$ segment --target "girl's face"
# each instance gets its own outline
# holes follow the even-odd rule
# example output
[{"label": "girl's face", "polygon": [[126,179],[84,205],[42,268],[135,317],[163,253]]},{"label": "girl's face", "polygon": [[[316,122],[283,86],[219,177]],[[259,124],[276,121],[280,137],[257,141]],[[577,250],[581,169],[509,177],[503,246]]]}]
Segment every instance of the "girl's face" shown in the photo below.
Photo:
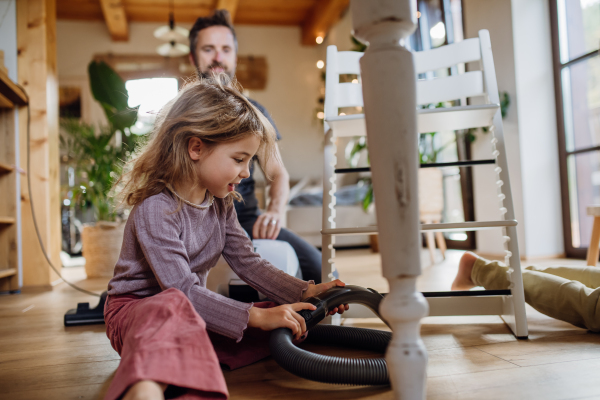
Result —
[{"label": "girl's face", "polygon": [[199,179],[199,183],[201,187],[206,189],[216,197],[223,198],[236,189],[234,185],[239,184],[241,180],[250,176],[249,168],[251,160],[258,150],[260,143],[259,138],[254,135],[250,135],[235,142],[221,144],[208,148],[199,138],[191,138],[188,148],[190,156],[195,163],[196,172]]}]

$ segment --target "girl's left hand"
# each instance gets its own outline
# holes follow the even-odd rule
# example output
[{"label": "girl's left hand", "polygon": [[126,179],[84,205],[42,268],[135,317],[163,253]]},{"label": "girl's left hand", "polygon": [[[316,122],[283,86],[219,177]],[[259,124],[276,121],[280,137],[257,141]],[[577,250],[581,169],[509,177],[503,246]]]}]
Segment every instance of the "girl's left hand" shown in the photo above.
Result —
[{"label": "girl's left hand", "polygon": [[[329,289],[337,286],[344,287],[345,283],[338,279],[330,282],[321,283],[317,285],[309,284],[309,288],[305,291],[302,297],[302,300],[311,297],[315,296]],[[329,311],[328,315],[333,315],[337,313],[341,314],[345,311],[349,309],[349,304],[342,304]]]}]

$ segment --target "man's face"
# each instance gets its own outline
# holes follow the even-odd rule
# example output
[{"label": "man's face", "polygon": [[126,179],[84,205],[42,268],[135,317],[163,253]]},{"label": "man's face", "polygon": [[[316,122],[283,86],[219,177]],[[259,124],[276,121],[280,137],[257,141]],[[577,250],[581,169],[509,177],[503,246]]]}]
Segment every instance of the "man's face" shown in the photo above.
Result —
[{"label": "man's face", "polygon": [[198,34],[197,48],[194,49],[197,62],[196,66],[202,76],[210,76],[210,72],[224,72],[232,78],[235,74],[237,59],[234,37],[230,29],[224,26],[213,26],[200,30]]}]

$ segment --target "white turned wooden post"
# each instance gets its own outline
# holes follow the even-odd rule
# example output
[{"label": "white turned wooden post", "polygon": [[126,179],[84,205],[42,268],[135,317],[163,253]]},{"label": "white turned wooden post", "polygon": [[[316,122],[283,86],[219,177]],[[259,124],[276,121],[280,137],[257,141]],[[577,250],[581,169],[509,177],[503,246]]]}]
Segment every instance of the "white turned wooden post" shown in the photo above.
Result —
[{"label": "white turned wooden post", "polygon": [[425,399],[427,353],[420,336],[420,320],[427,315],[428,305],[422,294],[416,291],[416,277],[421,274],[420,259],[420,235],[418,197],[418,137],[416,121],[416,77],[412,53],[400,45],[400,40],[410,35],[416,28],[416,0],[351,0],[351,6],[355,36],[369,45],[360,61],[366,125],[378,226],[383,275],[390,283],[390,292],[381,304],[380,312],[393,329],[393,337],[386,354],[391,383],[396,399]]}]

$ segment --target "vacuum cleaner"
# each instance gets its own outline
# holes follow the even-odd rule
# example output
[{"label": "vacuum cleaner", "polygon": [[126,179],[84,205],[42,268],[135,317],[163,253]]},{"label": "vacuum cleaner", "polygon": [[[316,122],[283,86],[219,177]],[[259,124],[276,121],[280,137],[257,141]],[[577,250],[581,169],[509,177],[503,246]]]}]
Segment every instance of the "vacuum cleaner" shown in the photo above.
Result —
[{"label": "vacuum cleaner", "polygon": [[[303,378],[321,382],[354,385],[389,385],[389,376],[385,358],[348,358],[320,355],[301,349],[293,344],[293,332],[287,328],[280,328],[272,331],[269,344],[273,358],[285,370]],[[315,305],[315,310],[302,310],[298,312],[305,320],[309,333],[305,342],[333,346],[339,346],[385,353],[392,336],[390,332],[359,328],[317,324],[328,315],[329,311],[342,304],[360,304],[366,306],[381,318],[378,309],[383,296],[375,290],[347,284],[345,287],[336,287],[303,301]],[[90,308],[89,303],[79,303],[76,309],[69,310],[64,317],[64,326],[72,326],[104,323],[103,309],[108,294],[104,291],[96,308]]]},{"label": "vacuum cleaner", "polygon": [[[373,358],[346,358],[321,355],[309,352],[293,345],[293,332],[285,327],[273,331],[270,338],[270,348],[273,357],[282,368],[300,377],[320,382],[355,385],[389,385],[389,378],[386,361],[383,357]],[[384,353],[391,339],[391,333],[368,329],[329,325],[317,325],[326,317],[330,311],[341,304],[361,304],[372,310],[379,318],[379,305],[384,296],[375,290],[351,285],[340,287],[334,287],[325,292],[302,301],[315,305],[315,310],[303,310],[298,313],[305,319],[309,333],[305,342],[361,349]],[[278,268],[292,275],[298,275],[298,261],[289,243],[274,241],[255,241],[255,251]],[[69,310],[64,316],[64,326],[72,326],[104,323],[104,307],[107,297],[106,291],[101,294],[99,303],[93,308],[87,303],[78,303],[77,308]],[[224,276],[212,274],[219,285],[215,284],[214,290],[230,297],[248,301],[246,291],[237,292],[248,284],[242,281],[226,266]],[[260,301],[262,296],[254,290],[251,301]],[[279,248],[286,245],[290,248]]]}]

